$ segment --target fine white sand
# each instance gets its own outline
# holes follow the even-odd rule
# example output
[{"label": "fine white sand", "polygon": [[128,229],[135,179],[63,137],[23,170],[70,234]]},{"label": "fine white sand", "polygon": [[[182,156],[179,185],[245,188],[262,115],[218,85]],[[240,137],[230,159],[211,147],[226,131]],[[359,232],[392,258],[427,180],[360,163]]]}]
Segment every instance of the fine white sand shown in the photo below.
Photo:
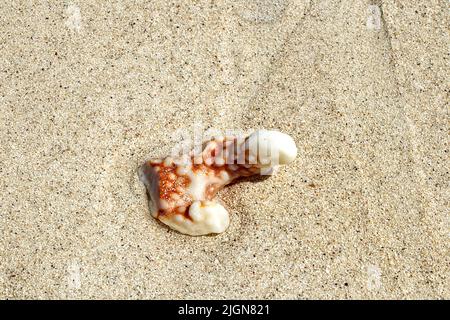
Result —
[{"label": "fine white sand", "polygon": [[[434,298],[450,298],[449,274],[448,151],[448,3],[444,1],[318,1],[258,0],[249,5],[247,1],[130,1],[61,1],[14,1],[0,2],[0,298]],[[277,129],[293,136],[300,151],[296,161],[265,181],[248,181],[230,186],[218,195],[231,214],[231,227],[219,236],[191,237],[174,232],[150,216],[144,187],[135,172],[143,160],[168,154],[174,144],[173,134],[180,128],[192,132],[201,125],[205,128],[250,130],[258,128]]]}]

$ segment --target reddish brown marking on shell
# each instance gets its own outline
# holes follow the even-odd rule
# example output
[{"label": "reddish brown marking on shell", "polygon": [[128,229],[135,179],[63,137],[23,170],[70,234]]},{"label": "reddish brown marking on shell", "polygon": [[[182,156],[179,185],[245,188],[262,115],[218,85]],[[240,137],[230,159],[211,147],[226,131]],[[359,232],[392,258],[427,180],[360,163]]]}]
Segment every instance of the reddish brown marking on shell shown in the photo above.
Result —
[{"label": "reddish brown marking on shell", "polygon": [[159,183],[160,199],[163,199],[167,201],[171,200],[171,195],[173,192],[177,192],[174,185],[174,181],[170,179],[170,173],[174,174],[176,169],[175,166],[169,166],[159,165],[160,168],[159,173]]},{"label": "reddish brown marking on shell", "polygon": [[189,211],[190,205],[193,203],[190,200],[189,205],[185,206],[184,205],[185,209],[183,212],[178,211],[178,208],[181,207],[181,206],[170,209],[165,210],[161,209],[158,210],[158,216],[163,216],[168,217],[175,214],[182,215],[186,218],[190,220],[192,220],[192,219],[189,215]]},{"label": "reddish brown marking on shell", "polygon": [[201,172],[206,173],[207,171],[207,166],[203,163],[201,164],[193,164],[192,167],[192,171],[194,174],[197,173]]},{"label": "reddish brown marking on shell", "polygon": [[190,206],[192,203],[192,201],[190,201],[188,206],[183,206],[186,208],[183,212],[179,212],[178,209],[180,207],[176,207],[172,209],[164,210],[160,209],[159,212],[160,215],[168,217],[175,214],[184,216],[187,219],[192,220],[192,219],[189,214],[189,210]]},{"label": "reddish brown marking on shell", "polygon": [[[191,199],[188,199],[184,193],[179,191],[178,189],[186,190],[187,187],[190,181],[189,177],[185,175],[178,175],[176,172],[177,167],[173,164],[169,166],[164,165],[164,163],[150,162],[150,166],[159,168],[158,174],[159,180],[159,198],[167,202],[169,206],[169,209],[158,209],[158,216],[162,215],[166,216],[175,213],[181,214],[180,212],[176,212],[176,209],[181,205],[174,205],[178,202],[182,202],[184,207],[188,208],[191,203]],[[178,200],[174,200],[172,197],[173,194],[178,194],[181,198]],[[182,214],[188,217],[187,210]],[[174,175],[176,178],[172,179]]]}]

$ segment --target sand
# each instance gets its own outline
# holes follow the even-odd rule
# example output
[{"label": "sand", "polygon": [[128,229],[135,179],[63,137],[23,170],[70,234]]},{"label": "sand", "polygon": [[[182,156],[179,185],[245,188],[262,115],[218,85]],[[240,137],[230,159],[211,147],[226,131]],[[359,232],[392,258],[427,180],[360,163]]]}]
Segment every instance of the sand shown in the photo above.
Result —
[{"label": "sand", "polygon": [[[0,299],[122,298],[127,299],[245,298],[332,299],[450,298],[448,131],[448,5],[447,1],[315,1],[259,0],[249,5],[246,1],[165,1],[72,1],[13,1],[0,3]],[[199,126],[221,130],[263,128],[280,130],[293,136],[300,151],[296,161],[268,180],[235,184],[219,194],[232,215],[230,228],[219,236],[190,237],[172,231],[150,216],[144,187],[139,181],[135,170],[146,159],[168,154],[175,142],[172,135],[180,128],[191,132]]]}]

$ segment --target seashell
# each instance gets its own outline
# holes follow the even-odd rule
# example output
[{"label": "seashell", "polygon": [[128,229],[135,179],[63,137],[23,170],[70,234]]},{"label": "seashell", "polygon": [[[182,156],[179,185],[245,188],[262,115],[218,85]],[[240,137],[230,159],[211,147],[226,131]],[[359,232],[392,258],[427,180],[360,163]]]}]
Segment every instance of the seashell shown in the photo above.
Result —
[{"label": "seashell", "polygon": [[[182,233],[194,236],[225,232],[229,224],[229,215],[226,209],[214,199],[218,191],[231,182],[240,177],[257,174],[264,175],[273,173],[278,166],[288,164],[295,160],[297,154],[297,150],[294,140],[288,135],[277,131],[259,130],[253,133],[243,140],[232,137],[214,139],[204,144],[205,147],[201,155],[196,155],[192,152],[179,158],[168,157],[149,161],[140,167],[139,172],[140,180],[146,185],[152,215],[170,227]],[[224,150],[234,150],[231,158],[234,162],[225,164],[225,160],[220,156],[214,156],[217,149],[220,154]]]}]

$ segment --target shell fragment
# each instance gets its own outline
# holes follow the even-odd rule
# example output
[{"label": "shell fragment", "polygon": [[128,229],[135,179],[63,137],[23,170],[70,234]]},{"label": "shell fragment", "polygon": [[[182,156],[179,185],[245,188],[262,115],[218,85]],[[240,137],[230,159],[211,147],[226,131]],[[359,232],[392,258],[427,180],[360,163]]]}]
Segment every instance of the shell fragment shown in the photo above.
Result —
[{"label": "shell fragment", "polygon": [[205,143],[201,155],[183,155],[178,159],[170,157],[149,161],[143,164],[139,170],[140,179],[146,186],[150,203],[149,207],[153,216],[172,228],[182,233],[195,236],[224,232],[229,225],[229,215],[226,209],[214,199],[217,192],[226,185],[238,178],[259,174],[264,175],[273,173],[278,166],[290,163],[296,158],[297,150],[294,140],[288,135],[277,131],[259,130],[251,134],[244,140],[233,137],[228,137],[212,140]]}]

